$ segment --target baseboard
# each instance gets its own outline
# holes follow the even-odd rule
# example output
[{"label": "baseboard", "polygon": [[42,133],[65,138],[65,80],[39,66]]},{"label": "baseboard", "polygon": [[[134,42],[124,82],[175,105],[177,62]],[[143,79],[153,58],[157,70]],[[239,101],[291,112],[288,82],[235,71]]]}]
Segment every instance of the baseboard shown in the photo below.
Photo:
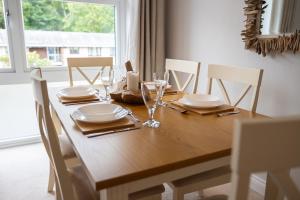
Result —
[{"label": "baseboard", "polygon": [[265,193],[266,182],[267,181],[262,178],[256,175],[252,175],[251,178],[250,184],[250,188],[254,191],[262,195],[263,197]]},{"label": "baseboard", "polygon": [[41,142],[41,138],[40,135],[34,135],[36,136],[32,136],[20,138],[15,139],[1,140],[0,143],[0,149],[12,147],[25,145],[30,144],[37,143]]}]

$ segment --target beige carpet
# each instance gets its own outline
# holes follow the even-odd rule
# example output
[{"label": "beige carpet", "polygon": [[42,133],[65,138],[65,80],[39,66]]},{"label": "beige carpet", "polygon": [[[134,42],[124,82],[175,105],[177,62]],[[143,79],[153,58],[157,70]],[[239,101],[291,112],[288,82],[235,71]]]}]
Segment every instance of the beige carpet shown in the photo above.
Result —
[{"label": "beige carpet", "polygon": [[[47,187],[49,164],[47,156],[42,144],[35,144],[7,149],[0,149],[0,200],[54,200],[55,198],[53,194],[47,194]],[[217,194],[228,194],[229,184],[207,190],[203,193],[207,196]],[[263,198],[255,192],[251,192],[248,199],[255,200],[262,200]],[[163,200],[172,200],[171,189],[167,187],[167,192],[163,196]],[[194,200],[199,199],[196,193],[185,195],[185,200]]]}]

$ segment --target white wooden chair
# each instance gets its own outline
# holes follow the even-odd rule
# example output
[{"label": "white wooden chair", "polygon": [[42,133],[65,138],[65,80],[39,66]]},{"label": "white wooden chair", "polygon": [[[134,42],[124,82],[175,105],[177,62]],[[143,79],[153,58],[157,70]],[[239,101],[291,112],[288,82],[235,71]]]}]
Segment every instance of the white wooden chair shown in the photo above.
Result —
[{"label": "white wooden chair", "polygon": [[[221,91],[224,98],[226,104],[237,106],[243,99],[251,88],[252,87],[254,88],[253,93],[250,109],[252,112],[256,112],[257,105],[259,94],[262,79],[263,71],[262,69],[251,68],[247,68],[235,67],[222,65],[208,64],[208,83],[207,94],[211,94],[212,89],[212,85],[213,79],[215,79]],[[246,84],[240,95],[232,104],[232,102],[224,85],[223,80],[241,83]]]},{"label": "white wooden chair", "polygon": [[[256,110],[263,71],[262,69],[231,67],[220,65],[208,65],[208,76],[209,80],[207,93],[211,94],[212,87],[212,83],[213,79],[216,79],[218,84],[220,87],[226,103],[232,105],[237,106],[245,96],[252,86],[254,89],[250,111],[255,112]],[[221,185],[230,182],[231,173],[229,166],[213,169],[207,172],[199,174],[189,177],[174,181],[169,184],[173,190],[173,195],[175,200],[183,200],[185,194],[197,191],[201,192],[201,190],[211,187]],[[232,104],[222,80],[245,83],[246,86],[234,104]]]},{"label": "white wooden chair", "polygon": [[[300,117],[288,117],[286,118],[270,119],[258,120],[260,119],[244,120],[239,120],[235,122],[235,126],[233,142],[232,158],[231,162],[232,174],[231,189],[229,197],[229,200],[246,200],[248,195],[251,173],[268,172],[270,178],[279,190],[276,196],[269,199],[283,200],[285,197],[289,200],[300,200],[300,190],[295,184],[290,175],[290,170],[293,168],[300,167]],[[214,197],[204,198],[206,200],[223,200],[228,198],[224,196],[212,196]],[[266,194],[268,196],[271,191],[266,190]]]},{"label": "white wooden chair", "polygon": [[[200,67],[200,63],[198,62],[189,61],[172,59],[166,59],[166,65],[165,63],[166,70],[169,70],[172,74],[175,80],[176,84],[177,87],[179,91],[185,91],[192,80],[194,77],[194,82],[192,86],[192,93],[196,93],[197,91],[199,75]],[[189,75],[186,81],[182,84],[180,81],[176,72],[181,72],[189,74]]]},{"label": "white wooden chair", "polygon": [[[62,152],[60,141],[50,114],[48,93],[47,84],[46,80],[43,80],[38,74],[40,73],[36,70],[33,70],[31,74],[32,84],[33,84],[34,98],[36,103],[38,123],[42,140],[49,158],[55,179],[56,192],[56,196],[57,200],[86,200],[99,199],[100,195],[98,192],[94,191],[89,182],[89,179],[81,166],[76,166],[72,168],[67,168]],[[134,200],[161,200],[161,194],[165,189],[163,185],[159,185],[154,187],[133,193],[129,195],[129,199]]]},{"label": "white wooden chair", "polygon": [[232,157],[231,165],[232,171],[232,189],[229,200],[235,200],[246,199],[248,194],[250,179],[250,175],[254,173],[267,171],[273,181],[279,189],[279,198],[287,197],[288,200],[300,200],[300,189],[298,189],[290,176],[290,170],[296,167],[300,167],[300,117],[289,117],[287,118],[270,119],[260,120],[244,120],[236,121],[234,135]]},{"label": "white wooden chair", "polygon": [[[71,57],[67,58],[67,59],[69,75],[69,80],[70,86],[73,86],[74,85],[73,80],[73,68],[77,69],[77,70],[82,76],[90,85],[94,85],[98,79],[101,73],[101,70],[106,67],[110,67],[110,70],[113,70],[113,57]],[[96,75],[91,79],[82,69],[83,68],[88,68],[86,67],[91,67],[95,68],[96,67],[100,68],[100,69]]]},{"label": "white wooden chair", "polygon": [[[80,161],[78,160],[70,142],[66,135],[62,133],[58,133],[58,138],[60,146],[62,153],[62,155],[67,166],[69,168],[73,167],[77,165],[80,165]],[[53,168],[50,162],[50,168],[49,166],[50,173],[49,171],[48,188],[48,192],[53,192],[55,179]],[[32,68],[31,76],[33,77],[37,77],[41,79],[42,79],[42,73],[40,68],[34,68],[33,70]],[[36,113],[38,117],[38,103],[35,99],[35,103]],[[52,118],[54,113],[52,111]],[[57,127],[56,130],[58,130]]]}]

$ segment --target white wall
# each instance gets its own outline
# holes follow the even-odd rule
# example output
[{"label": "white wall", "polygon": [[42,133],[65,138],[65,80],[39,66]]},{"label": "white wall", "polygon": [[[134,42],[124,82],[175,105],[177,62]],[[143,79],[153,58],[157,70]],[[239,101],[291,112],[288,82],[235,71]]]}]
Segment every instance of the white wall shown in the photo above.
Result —
[{"label": "white wall", "polygon": [[244,21],[243,11],[244,3],[240,0],[228,0],[224,1],[216,0],[168,0],[167,11],[167,57],[172,58],[185,59],[199,61],[202,63],[200,86],[200,91],[204,92],[205,85],[206,69],[208,63],[213,63],[234,65],[248,67],[264,68],[264,74],[258,108],[258,112],[272,116],[300,114],[300,52],[296,55],[290,54],[263,57],[251,51],[244,49],[244,44],[241,39],[240,33],[244,26],[243,19]]},{"label": "white wall", "polygon": [[[224,1],[218,0],[168,0],[167,9],[167,32],[166,36],[167,40],[167,58],[173,58],[200,61],[202,65],[200,77],[200,92],[204,92],[206,87],[206,72],[207,64],[210,63],[234,65],[246,67],[255,67],[264,69],[264,74],[262,84],[261,93],[258,106],[258,112],[264,114],[271,116],[279,116],[300,114],[300,52],[296,55],[290,54],[263,57],[251,51],[245,49],[240,35],[241,31],[244,27],[243,7],[245,6],[243,0],[228,0]],[[294,176],[300,184],[300,172]],[[231,93],[238,93],[237,88],[231,87]]]}]

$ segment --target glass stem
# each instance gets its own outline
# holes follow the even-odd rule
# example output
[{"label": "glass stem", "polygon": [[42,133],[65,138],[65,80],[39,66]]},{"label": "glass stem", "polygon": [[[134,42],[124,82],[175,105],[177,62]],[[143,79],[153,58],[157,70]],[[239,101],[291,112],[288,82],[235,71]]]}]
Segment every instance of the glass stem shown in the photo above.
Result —
[{"label": "glass stem", "polygon": [[149,115],[151,122],[154,118],[154,116],[155,108],[151,108],[149,109],[148,110]]},{"label": "glass stem", "polygon": [[107,100],[108,97],[108,90],[107,86],[104,86],[105,90],[105,96]]}]

